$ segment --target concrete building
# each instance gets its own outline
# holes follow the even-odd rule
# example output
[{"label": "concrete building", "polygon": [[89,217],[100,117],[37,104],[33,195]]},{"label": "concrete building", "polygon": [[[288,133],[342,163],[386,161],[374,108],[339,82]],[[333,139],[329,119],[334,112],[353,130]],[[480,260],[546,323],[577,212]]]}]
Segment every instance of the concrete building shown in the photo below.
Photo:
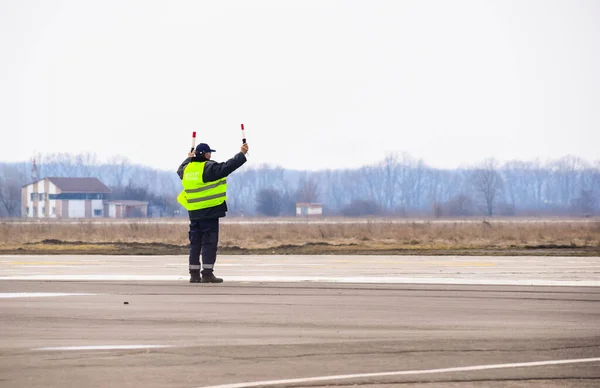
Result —
[{"label": "concrete building", "polygon": [[296,216],[321,216],[323,213],[323,209],[322,204],[318,203],[307,203],[301,202],[296,204]]},{"label": "concrete building", "polygon": [[115,218],[129,218],[134,217],[139,218],[143,218],[147,217],[148,211],[148,201],[122,200],[112,200],[114,201],[105,202],[104,207],[106,217]]},{"label": "concrete building", "polygon": [[94,218],[107,217],[114,218],[137,217],[142,218],[148,215],[148,202],[131,200],[108,200],[109,188],[96,178],[82,178],[48,177],[22,187],[21,191],[22,201],[21,213],[23,218]]},{"label": "concrete building", "polygon": [[21,211],[22,217],[29,218],[85,218],[104,217],[104,201],[110,189],[96,178],[78,178],[48,177],[22,187],[21,192],[22,199]]}]

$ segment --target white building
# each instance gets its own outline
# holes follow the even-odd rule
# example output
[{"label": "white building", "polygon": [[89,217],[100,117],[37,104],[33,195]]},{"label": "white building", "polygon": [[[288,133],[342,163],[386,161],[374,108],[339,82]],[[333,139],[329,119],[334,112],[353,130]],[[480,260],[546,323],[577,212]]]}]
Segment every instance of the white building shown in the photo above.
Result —
[{"label": "white building", "polygon": [[147,217],[148,211],[148,201],[124,200],[115,200],[104,203],[105,216],[112,218],[124,218],[128,217],[143,218]]},{"label": "white building", "polygon": [[104,199],[111,190],[96,178],[78,178],[48,177],[22,187],[21,191],[22,198],[21,215],[26,218],[85,218],[104,217]]},{"label": "white building", "polygon": [[296,204],[296,216],[321,216],[323,213],[323,209],[322,204],[318,203],[305,203],[301,202]]}]

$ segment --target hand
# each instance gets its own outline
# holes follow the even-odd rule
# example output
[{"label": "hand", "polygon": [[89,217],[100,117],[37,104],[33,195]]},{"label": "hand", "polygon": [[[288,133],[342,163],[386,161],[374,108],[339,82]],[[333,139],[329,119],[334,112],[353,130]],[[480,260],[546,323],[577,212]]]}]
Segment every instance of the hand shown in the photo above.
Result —
[{"label": "hand", "polygon": [[246,143],[241,146],[241,152],[245,155],[248,151],[249,148],[247,143]]},{"label": "hand", "polygon": [[191,151],[188,153],[188,157],[191,158],[195,157],[195,152]]}]

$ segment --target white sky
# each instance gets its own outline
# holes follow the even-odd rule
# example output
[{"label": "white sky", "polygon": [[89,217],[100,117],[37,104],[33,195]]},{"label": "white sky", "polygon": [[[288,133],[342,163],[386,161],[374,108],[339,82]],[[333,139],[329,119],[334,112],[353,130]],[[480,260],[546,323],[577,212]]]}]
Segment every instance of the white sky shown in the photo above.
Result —
[{"label": "white sky", "polygon": [[600,0],[471,0],[256,1],[0,0],[0,161],[25,161],[36,152],[95,152],[102,161],[118,153],[137,163],[161,169],[176,169],[190,148],[192,131],[218,151],[212,157],[221,162],[240,150],[240,123],[245,123],[252,164],[264,163],[299,169],[352,168],[381,161],[388,152],[406,152],[434,167],[452,168],[494,157],[501,161],[557,158],[571,153],[592,161],[600,158]]}]

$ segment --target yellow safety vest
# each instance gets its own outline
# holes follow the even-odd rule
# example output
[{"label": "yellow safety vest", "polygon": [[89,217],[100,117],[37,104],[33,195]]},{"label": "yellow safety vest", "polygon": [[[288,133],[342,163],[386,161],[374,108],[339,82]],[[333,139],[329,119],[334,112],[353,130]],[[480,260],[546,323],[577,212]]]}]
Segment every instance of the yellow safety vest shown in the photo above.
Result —
[{"label": "yellow safety vest", "polygon": [[226,195],[227,183],[225,178],[210,182],[204,182],[202,178],[206,162],[191,162],[185,167],[182,180],[183,188],[177,199],[179,203],[189,211],[198,210],[208,208],[215,207],[226,201]]}]

